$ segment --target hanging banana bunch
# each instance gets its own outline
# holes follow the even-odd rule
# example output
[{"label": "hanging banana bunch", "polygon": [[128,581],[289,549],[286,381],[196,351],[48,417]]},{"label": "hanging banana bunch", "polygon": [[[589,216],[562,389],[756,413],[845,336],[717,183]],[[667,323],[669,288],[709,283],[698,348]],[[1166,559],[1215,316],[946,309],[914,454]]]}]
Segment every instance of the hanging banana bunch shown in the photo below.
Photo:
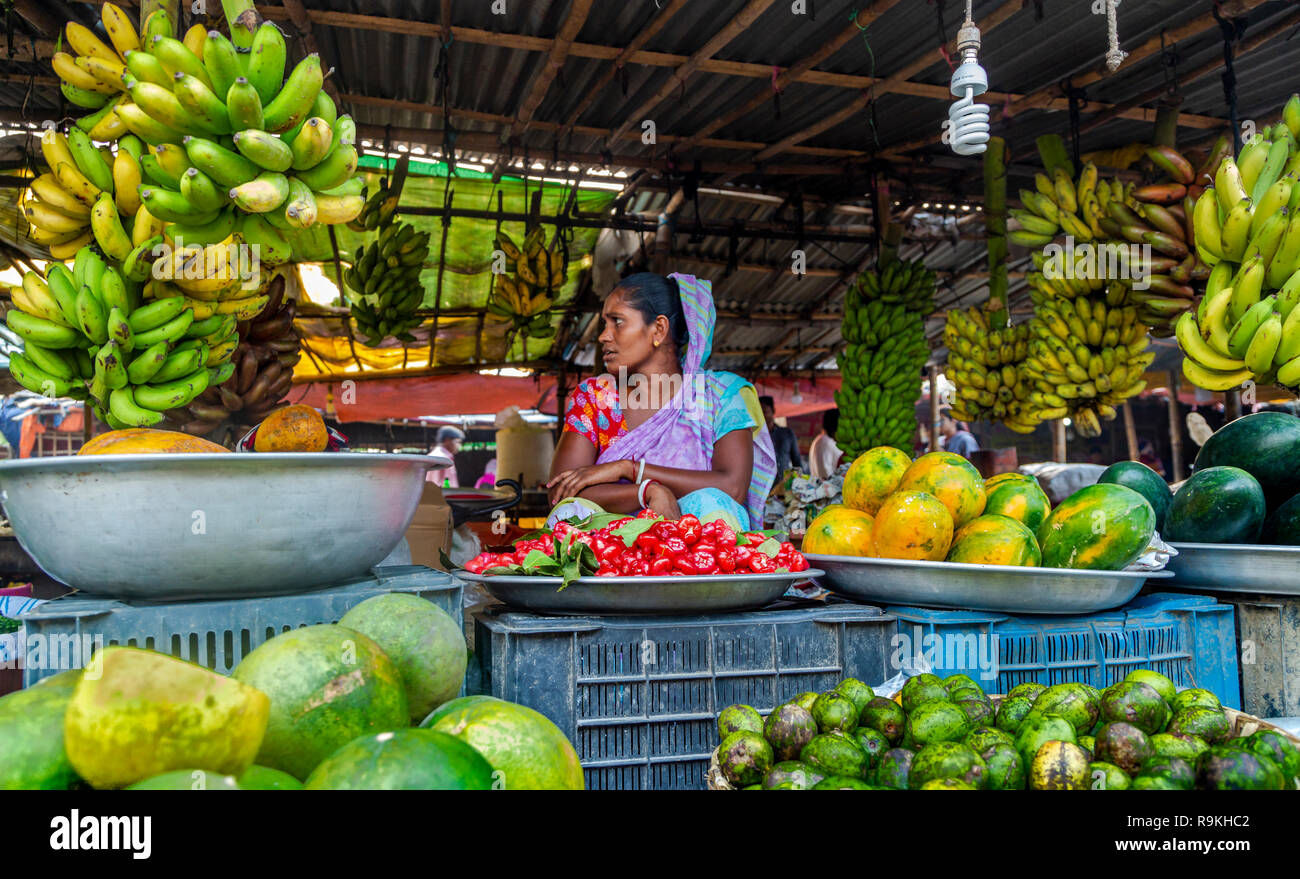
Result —
[{"label": "hanging banana bunch", "polygon": [[955,384],[957,399],[950,406],[953,416],[959,420],[971,422],[986,419],[1000,421],[1016,432],[1028,433],[1034,430],[1038,420],[1027,415],[1025,409],[1030,391],[1030,383],[1020,381],[1019,368],[1027,355],[1030,329],[1028,323],[994,328],[984,307],[977,306],[964,310],[954,309],[948,312],[944,333],[949,360],[948,378]]},{"label": "hanging banana bunch", "polygon": [[1212,267],[1199,308],[1179,316],[1175,334],[1184,354],[1182,373],[1192,384],[1209,391],[1226,391],[1250,381],[1300,389],[1300,289],[1300,147],[1300,96],[1292,95],[1283,107],[1282,122],[1262,130],[1234,156],[1227,155],[1209,175],[1214,181],[1196,199],[1192,213],[1199,255]]},{"label": "hanging banana bunch", "polygon": [[429,254],[430,232],[418,232],[412,224],[393,222],[399,194],[385,183],[368,200],[362,212],[364,229],[367,223],[380,230],[377,238],[368,245],[359,246],[354,253],[353,265],[344,271],[345,293],[357,331],[366,338],[366,344],[375,348],[389,335],[409,344],[417,339],[410,331],[424,321],[417,313],[422,305],[425,291],[420,276]]},{"label": "hanging banana bunch", "polygon": [[529,232],[521,248],[503,231],[498,232],[494,245],[506,255],[506,272],[495,274],[492,291],[487,304],[489,313],[513,320],[516,331],[530,338],[548,338],[554,335],[550,312],[554,304],[554,295],[566,281],[565,253],[559,245],[558,233],[550,251],[544,247],[544,230],[539,224]]}]

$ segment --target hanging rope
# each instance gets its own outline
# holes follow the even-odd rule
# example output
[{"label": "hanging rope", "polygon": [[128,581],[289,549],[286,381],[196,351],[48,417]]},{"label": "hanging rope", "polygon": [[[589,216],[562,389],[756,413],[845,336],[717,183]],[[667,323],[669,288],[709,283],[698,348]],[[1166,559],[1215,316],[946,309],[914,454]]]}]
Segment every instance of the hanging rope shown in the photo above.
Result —
[{"label": "hanging rope", "polygon": [[850,15],[850,19],[858,28],[861,34],[870,59],[870,65],[869,74],[872,84],[864,93],[868,99],[869,117],[869,123],[875,148],[880,149],[880,144],[877,127],[876,104],[874,96],[875,74],[875,60],[873,51],[866,33],[867,28],[858,23],[859,10],[853,9]]},{"label": "hanging rope", "polygon": [[1245,21],[1241,19],[1225,19],[1221,14],[1220,4],[1215,2],[1212,12],[1220,28],[1223,39],[1224,71],[1221,77],[1225,99],[1229,112],[1229,122],[1232,133],[1234,154],[1240,153],[1242,144],[1240,127],[1238,121],[1238,114],[1233,44],[1243,36],[1245,28]]},{"label": "hanging rope", "polygon": [[1112,73],[1118,69],[1128,54],[1119,48],[1118,26],[1117,19],[1117,9],[1120,4],[1121,0],[1106,0],[1106,10],[1108,49],[1105,56],[1107,70]]},{"label": "hanging rope", "polygon": [[1070,132],[1074,162],[1077,168],[1081,166],[1080,151],[1080,120],[1082,108],[1087,104],[1086,89],[1073,87],[1072,79],[1068,79],[1061,85],[1062,91],[1067,98],[1069,103]]}]

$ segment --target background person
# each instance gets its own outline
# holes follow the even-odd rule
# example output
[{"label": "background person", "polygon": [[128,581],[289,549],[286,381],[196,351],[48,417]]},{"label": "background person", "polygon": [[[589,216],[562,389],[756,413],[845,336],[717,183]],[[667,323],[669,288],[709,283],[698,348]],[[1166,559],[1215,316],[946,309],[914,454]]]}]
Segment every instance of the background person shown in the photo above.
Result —
[{"label": "background person", "polygon": [[839,417],[838,408],[826,410],[823,416],[822,430],[814,439],[809,451],[810,473],[814,478],[827,479],[833,474],[838,466],[842,453],[835,441]]},{"label": "background person", "polygon": [[[553,509],[550,520],[587,515],[594,505],[610,512],[632,514],[645,507],[669,519],[726,511],[744,528],[761,527],[764,504],[776,474],[775,457],[753,386],[734,374],[704,369],[711,347],[716,315],[709,283],[690,276],[637,273],[622,280],[607,297],[602,308],[603,329],[600,338],[606,375],[583,380],[569,400],[548,486]],[[609,376],[621,374],[654,387],[680,383],[682,392],[666,400],[662,394],[639,395],[629,391],[630,400],[650,398],[624,410],[618,388]],[[561,502],[578,497],[587,504]]]},{"label": "background person", "polygon": [[768,394],[758,397],[769,435],[772,439],[776,460],[777,473],[781,473],[788,469],[802,471],[803,463],[799,450],[797,438],[791,428],[778,426],[775,421],[775,409],[774,398]]},{"label": "background person", "polygon": [[943,438],[943,449],[969,459],[973,453],[979,450],[979,445],[974,435],[967,430],[965,424],[957,421],[952,416],[950,410],[945,409],[941,412],[940,433]]},{"label": "background person", "polygon": [[426,480],[445,487],[459,487],[454,460],[455,455],[460,451],[465,435],[460,429],[448,425],[440,428],[436,435],[436,445],[428,455],[439,460],[440,466],[427,472]]}]

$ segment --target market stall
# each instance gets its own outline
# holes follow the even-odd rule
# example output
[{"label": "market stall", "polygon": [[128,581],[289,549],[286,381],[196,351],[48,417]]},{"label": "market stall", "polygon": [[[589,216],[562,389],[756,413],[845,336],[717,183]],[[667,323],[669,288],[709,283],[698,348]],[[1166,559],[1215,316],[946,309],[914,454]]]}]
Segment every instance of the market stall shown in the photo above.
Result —
[{"label": "market stall", "polygon": [[[600,4],[414,4],[399,17],[314,3],[197,3],[15,5],[31,47],[0,62],[0,117],[17,152],[0,204],[8,377],[68,417],[69,447],[0,462],[0,500],[18,543],[65,595],[0,594],[0,665],[22,670],[23,690],[0,697],[0,789],[673,789],[1291,789],[1300,785],[1300,597],[1300,308],[1300,96],[1274,69],[1300,13],[1280,2],[1101,4],[1102,11],[1005,2],[908,4],[887,0],[817,18],[796,3]],[[455,471],[472,420],[475,474]],[[637,379],[670,391],[645,403]]]}]

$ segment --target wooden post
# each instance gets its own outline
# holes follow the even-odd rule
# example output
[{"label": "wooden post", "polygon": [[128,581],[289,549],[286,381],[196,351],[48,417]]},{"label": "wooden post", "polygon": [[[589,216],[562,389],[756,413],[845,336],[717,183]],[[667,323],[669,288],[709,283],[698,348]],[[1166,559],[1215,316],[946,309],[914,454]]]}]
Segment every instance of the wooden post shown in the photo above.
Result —
[{"label": "wooden post", "polygon": [[1225,392],[1225,423],[1239,419],[1242,415],[1241,397],[1239,388]]},{"label": "wooden post", "polygon": [[1129,460],[1137,462],[1140,458],[1131,401],[1125,401],[1122,407],[1124,427],[1128,451]]},{"label": "wooden post", "polygon": [[1053,446],[1053,460],[1059,463],[1065,463],[1067,454],[1065,423],[1063,419],[1057,419],[1052,422]]},{"label": "wooden post", "polygon": [[1183,478],[1183,455],[1182,426],[1178,398],[1178,390],[1179,378],[1177,371],[1171,370],[1168,374],[1169,395],[1168,400],[1168,408],[1172,477],[1172,482],[1180,482]]},{"label": "wooden post", "polygon": [[990,326],[1000,330],[1009,323],[1009,314],[1006,305],[1008,278],[1006,263],[1008,248],[1006,234],[1007,146],[1004,138],[992,137],[989,142],[983,164],[985,204],[984,217],[987,236],[989,283],[988,309]]},{"label": "wooden post", "polygon": [[940,451],[939,440],[939,429],[941,416],[940,397],[938,387],[938,379],[940,372],[938,364],[933,364],[928,367],[929,379],[930,383],[929,412],[930,425],[929,430],[929,452]]}]

